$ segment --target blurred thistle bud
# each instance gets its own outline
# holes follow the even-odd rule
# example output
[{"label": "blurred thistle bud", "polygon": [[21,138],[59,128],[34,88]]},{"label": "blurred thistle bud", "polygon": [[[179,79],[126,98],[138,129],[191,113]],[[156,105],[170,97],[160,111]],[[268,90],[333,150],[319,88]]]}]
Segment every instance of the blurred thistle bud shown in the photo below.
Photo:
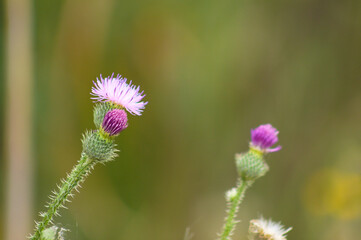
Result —
[{"label": "blurred thistle bud", "polygon": [[265,220],[262,216],[260,219],[252,220],[250,221],[249,232],[249,240],[286,240],[286,236],[285,234],[292,230],[292,227],[285,229],[284,226],[279,223],[273,222],[270,220]]},{"label": "blurred thistle bud", "polygon": [[278,131],[270,124],[265,124],[251,130],[251,135],[250,150],[246,153],[236,154],[236,163],[238,172],[240,176],[243,180],[254,180],[265,175],[269,168],[264,159],[264,154],[266,153],[278,151],[281,149],[281,145],[275,148],[271,148],[271,146],[278,142]]},{"label": "blurred thistle bud", "polygon": [[97,103],[94,108],[94,123],[97,129],[98,127],[98,130],[101,126],[103,122],[105,116],[107,112],[108,112],[114,109],[119,108],[113,104],[109,102],[100,102],[102,103]]},{"label": "blurred thistle bud", "polygon": [[226,192],[225,197],[227,201],[227,202],[231,202],[236,198],[237,194],[237,188],[233,188],[231,189]]},{"label": "blurred thistle bud", "polygon": [[102,129],[107,135],[112,136],[117,135],[122,131],[128,126],[127,119],[127,115],[125,111],[121,109],[115,109],[106,113],[102,123]]},{"label": "blurred thistle bud", "polygon": [[253,129],[251,129],[251,140],[250,147],[263,153],[274,152],[281,150],[281,146],[278,146],[274,148],[271,148],[274,144],[278,142],[278,133],[279,133],[276,128],[275,128],[270,124],[265,124]]},{"label": "blurred thistle bud", "polygon": [[97,131],[87,131],[83,136],[82,142],[83,146],[83,151],[91,160],[100,161],[110,161],[114,159],[117,155],[116,152],[115,145],[112,139],[106,138],[101,134]]},{"label": "blurred thistle bud", "polygon": [[246,181],[251,180],[255,180],[260,177],[264,176],[269,169],[268,165],[267,164],[263,159],[263,155],[258,152],[254,151],[251,148],[247,153],[241,154],[236,154],[236,164],[238,173],[241,178]]}]

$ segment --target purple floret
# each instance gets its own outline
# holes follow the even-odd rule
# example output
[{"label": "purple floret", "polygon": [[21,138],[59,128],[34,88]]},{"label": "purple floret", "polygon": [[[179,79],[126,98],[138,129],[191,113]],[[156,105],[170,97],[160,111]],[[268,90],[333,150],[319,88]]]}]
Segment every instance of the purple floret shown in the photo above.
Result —
[{"label": "purple floret", "polygon": [[252,147],[256,147],[265,152],[275,152],[280,150],[282,146],[278,146],[274,148],[269,148],[272,146],[276,143],[278,142],[278,133],[279,133],[276,128],[275,128],[270,124],[265,124],[253,129],[251,129],[251,143]]},{"label": "purple floret", "polygon": [[94,82],[94,87],[92,87],[91,95],[93,95],[92,99],[96,101],[103,102],[111,102],[118,105],[126,110],[133,115],[137,115],[140,116],[143,110],[148,102],[143,102],[142,100],[145,96],[144,92],[140,90],[139,86],[132,85],[132,80],[128,84],[126,78],[122,78],[121,75],[117,75],[117,77],[114,77],[114,74],[105,78],[103,78],[101,74],[99,80],[97,77],[97,81]]},{"label": "purple floret", "polygon": [[127,115],[125,111],[121,109],[115,109],[106,113],[102,125],[103,130],[109,134],[109,136],[117,135],[118,134],[122,131],[128,126],[127,121]]}]

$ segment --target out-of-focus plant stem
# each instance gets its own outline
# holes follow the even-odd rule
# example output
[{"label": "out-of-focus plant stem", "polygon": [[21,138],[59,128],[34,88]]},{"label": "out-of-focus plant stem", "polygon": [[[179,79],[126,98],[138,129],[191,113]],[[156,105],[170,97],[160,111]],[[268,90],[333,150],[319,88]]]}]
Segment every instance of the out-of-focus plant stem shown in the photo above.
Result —
[{"label": "out-of-focus plant stem", "polygon": [[239,206],[243,199],[244,194],[247,189],[252,183],[252,181],[247,181],[240,179],[238,181],[237,191],[236,196],[230,201],[228,206],[227,213],[226,221],[223,228],[223,231],[220,236],[219,240],[231,240],[230,236],[231,236],[234,230],[235,226],[238,221],[235,220],[239,207]]}]

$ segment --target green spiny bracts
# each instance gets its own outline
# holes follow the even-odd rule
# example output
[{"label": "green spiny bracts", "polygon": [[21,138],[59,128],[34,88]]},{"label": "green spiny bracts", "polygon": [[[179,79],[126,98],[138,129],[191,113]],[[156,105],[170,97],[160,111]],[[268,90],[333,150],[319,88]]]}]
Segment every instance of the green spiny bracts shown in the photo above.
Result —
[{"label": "green spiny bracts", "polygon": [[260,152],[256,150],[251,148],[247,153],[241,154],[236,154],[236,164],[238,173],[241,178],[246,181],[251,180],[255,180],[260,177],[264,176],[269,169],[268,165],[266,163],[263,158],[263,154]]},{"label": "green spiny bracts", "polygon": [[95,161],[100,161],[104,162],[113,160],[117,155],[116,152],[118,151],[115,147],[116,145],[113,140],[113,138],[99,131],[87,131],[83,136],[83,141],[82,139],[83,147],[83,152],[91,159]]},{"label": "green spiny bracts", "polygon": [[108,112],[115,109],[120,109],[119,105],[114,104],[110,102],[100,102],[102,103],[97,103],[94,108],[94,123],[96,127],[97,128],[99,129],[101,127],[104,117],[106,114]]},{"label": "green spiny bracts", "polygon": [[73,195],[72,193],[74,189],[76,190],[85,179],[93,168],[97,162],[90,159],[87,155],[83,153],[80,159],[76,165],[75,165],[70,174],[67,175],[67,178],[62,180],[60,185],[57,191],[53,191],[53,194],[49,197],[50,201],[47,205],[47,211],[40,213],[42,220],[36,223],[35,232],[30,238],[32,240],[37,240],[41,239],[41,234],[52,221],[54,216],[59,216],[58,210],[59,212],[60,207],[64,207],[64,203],[71,200],[70,199]]}]

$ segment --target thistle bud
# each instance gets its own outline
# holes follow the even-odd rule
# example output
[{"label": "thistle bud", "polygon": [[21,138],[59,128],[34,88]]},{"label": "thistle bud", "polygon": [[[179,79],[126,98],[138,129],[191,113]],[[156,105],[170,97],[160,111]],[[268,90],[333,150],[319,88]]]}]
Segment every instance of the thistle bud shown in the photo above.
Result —
[{"label": "thistle bud", "polygon": [[117,155],[116,153],[117,151],[115,148],[116,145],[114,144],[113,140],[108,138],[104,138],[99,132],[100,131],[87,131],[83,136],[83,141],[82,139],[83,147],[83,151],[91,160],[100,161],[110,161],[114,159]]},{"label": "thistle bud", "polygon": [[292,230],[292,227],[285,229],[284,226],[279,223],[274,222],[270,220],[265,220],[262,216],[260,219],[252,220],[250,221],[249,234],[249,240],[286,240],[286,236],[285,234]]},{"label": "thistle bud", "polygon": [[111,136],[117,135],[122,131],[128,126],[127,121],[127,115],[125,111],[120,109],[115,109],[106,113],[102,124],[102,128],[105,132]]},{"label": "thistle bud", "polygon": [[263,155],[258,152],[254,151],[252,149],[246,153],[242,154],[236,154],[236,162],[237,170],[239,175],[242,179],[247,181],[250,180],[255,180],[260,177],[264,176],[269,169],[268,165],[266,163],[263,158]]},{"label": "thistle bud", "polygon": [[278,131],[270,124],[264,124],[266,125],[261,125],[255,129],[251,129],[251,135],[250,150],[246,153],[240,154],[236,154],[236,163],[238,172],[240,176],[243,180],[254,180],[264,175],[270,169],[264,160],[264,154],[266,153],[278,151],[281,149],[281,145],[275,148],[271,148],[274,144],[278,142]]}]

